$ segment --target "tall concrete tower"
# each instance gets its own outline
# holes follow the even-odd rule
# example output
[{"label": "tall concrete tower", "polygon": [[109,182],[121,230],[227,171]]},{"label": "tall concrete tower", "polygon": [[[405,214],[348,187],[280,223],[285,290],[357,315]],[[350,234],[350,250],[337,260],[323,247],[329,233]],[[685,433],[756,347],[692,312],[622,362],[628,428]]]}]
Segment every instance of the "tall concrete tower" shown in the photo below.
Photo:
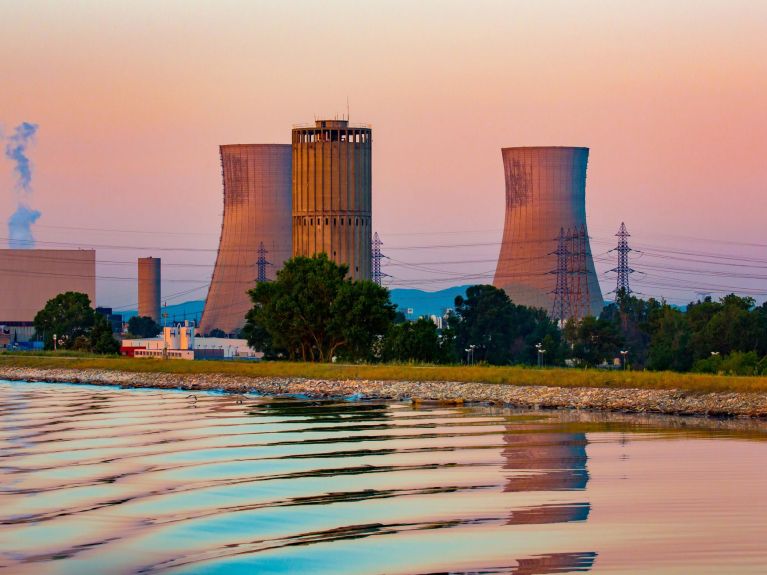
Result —
[{"label": "tall concrete tower", "polygon": [[503,239],[493,285],[505,290],[514,303],[552,311],[557,278],[558,256],[557,239],[564,230],[578,231],[584,238],[580,245],[583,277],[579,279],[579,289],[586,299],[585,305],[579,306],[580,314],[598,315],[603,307],[602,295],[595,271],[586,229],[585,195],[586,175],[589,149],[577,147],[513,147],[502,149],[506,187],[506,212]]},{"label": "tall concrete tower", "polygon": [[141,316],[151,317],[156,323],[161,323],[161,315],[160,311],[161,301],[161,258],[145,257],[147,258],[138,258],[138,315]]},{"label": "tall concrete tower", "polygon": [[201,333],[208,333],[214,329],[219,329],[229,334],[238,332],[245,324],[245,316],[252,304],[246,291],[254,287],[260,271],[263,279],[272,280],[286,259],[291,256],[291,144],[245,144],[220,146],[223,182],[224,211],[218,254],[200,325]]},{"label": "tall concrete tower", "polygon": [[293,234],[293,256],[310,256],[323,252],[334,262],[348,264],[350,277],[354,279],[371,279],[371,166],[372,132],[369,127],[349,125],[346,120],[320,120],[313,126],[295,127],[292,132],[293,166],[292,196]]}]

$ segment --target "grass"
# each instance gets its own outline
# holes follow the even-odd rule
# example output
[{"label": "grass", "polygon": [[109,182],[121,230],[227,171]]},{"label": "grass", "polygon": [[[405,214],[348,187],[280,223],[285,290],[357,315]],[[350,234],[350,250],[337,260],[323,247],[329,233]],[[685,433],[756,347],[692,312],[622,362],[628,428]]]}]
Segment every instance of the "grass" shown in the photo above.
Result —
[{"label": "grass", "polygon": [[214,373],[250,377],[299,377],[336,380],[357,379],[379,380],[480,382],[503,385],[538,385],[564,387],[594,387],[660,389],[679,389],[695,392],[767,392],[767,376],[735,376],[638,371],[614,371],[555,368],[539,368],[512,366],[450,366],[395,364],[356,365],[340,364],[317,364],[294,362],[192,361],[124,358],[42,352],[28,353],[0,353],[0,369],[8,367],[90,369],[169,373],[183,375],[208,374]]}]

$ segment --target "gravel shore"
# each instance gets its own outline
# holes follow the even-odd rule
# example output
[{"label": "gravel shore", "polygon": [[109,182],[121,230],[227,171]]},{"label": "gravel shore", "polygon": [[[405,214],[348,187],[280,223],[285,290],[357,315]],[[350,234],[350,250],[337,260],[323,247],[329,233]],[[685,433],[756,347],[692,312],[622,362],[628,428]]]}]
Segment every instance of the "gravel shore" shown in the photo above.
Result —
[{"label": "gravel shore", "polygon": [[0,379],[19,381],[54,382],[113,385],[129,388],[147,388],[195,390],[218,390],[231,393],[243,393],[254,392],[267,395],[287,395],[300,394],[315,398],[332,397],[356,397],[363,399],[415,400],[427,402],[484,403],[493,405],[528,408],[600,410],[629,413],[650,413],[686,415],[767,418],[767,393],[699,393],[677,390],[571,387],[524,386],[479,383],[354,380],[323,380],[299,378],[255,378],[213,374],[185,375],[104,370],[85,370],[0,367]]}]

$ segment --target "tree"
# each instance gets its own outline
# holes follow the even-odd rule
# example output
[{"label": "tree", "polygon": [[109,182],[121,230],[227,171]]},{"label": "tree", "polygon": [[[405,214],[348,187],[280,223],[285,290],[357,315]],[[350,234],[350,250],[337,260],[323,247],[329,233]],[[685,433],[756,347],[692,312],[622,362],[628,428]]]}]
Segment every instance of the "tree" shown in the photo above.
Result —
[{"label": "tree", "polygon": [[142,338],[151,338],[156,336],[163,330],[151,317],[143,316],[135,316],[130,318],[128,325],[128,331],[133,335]]},{"label": "tree", "polygon": [[566,326],[566,336],[572,347],[572,356],[587,366],[595,366],[616,357],[623,343],[623,339],[619,333],[617,327],[609,320],[589,316],[577,321],[570,321]]},{"label": "tree", "polygon": [[91,330],[89,343],[91,352],[102,354],[117,354],[120,349],[120,344],[114,337],[112,333],[111,325],[105,316],[99,313],[95,313],[94,324]]},{"label": "tree", "polygon": [[222,330],[217,328],[212,329],[208,335],[208,336],[214,338],[226,338],[227,334]]},{"label": "tree", "polygon": [[484,361],[494,364],[505,364],[517,362],[531,363],[537,361],[537,343],[543,343],[550,362],[557,355],[560,339],[559,331],[555,323],[551,321],[543,310],[513,304],[504,291],[488,284],[468,287],[465,298],[459,295],[455,300],[455,313],[449,320],[450,329],[454,332],[456,349],[459,357],[466,357],[465,350],[473,346],[474,361]]},{"label": "tree", "polygon": [[375,338],[386,333],[395,318],[395,306],[391,303],[388,290],[370,281],[356,281],[346,280],[342,284],[331,307],[330,335],[335,334],[336,342],[331,345],[329,353],[331,358],[337,353],[341,357],[352,360],[359,359],[372,359],[372,350]]},{"label": "tree", "polygon": [[616,301],[605,307],[599,317],[612,323],[616,328],[623,341],[622,345],[629,350],[632,364],[635,368],[641,368],[646,365],[651,336],[648,323],[652,313],[661,308],[662,303],[654,299],[643,300],[620,290],[616,296]]},{"label": "tree", "polygon": [[[95,312],[90,306],[90,300],[87,294],[76,292],[65,292],[48,301],[43,309],[36,314],[33,322],[37,334],[42,337],[46,349],[53,349],[53,339],[54,333],[61,342],[61,348],[72,349],[80,336],[88,338],[90,330],[94,323]],[[78,345],[82,345],[82,339]]]},{"label": "tree", "polygon": [[651,336],[651,342],[648,354],[647,368],[654,370],[689,371],[693,363],[693,357],[691,351],[691,332],[687,317],[682,311],[664,303],[659,309],[653,311],[648,322]]},{"label": "tree", "polygon": [[244,331],[250,344],[256,349],[273,354],[283,354],[292,359],[299,358],[306,361],[329,361],[337,355],[352,359],[365,359],[370,357],[375,338],[386,332],[394,317],[394,305],[390,303],[388,290],[370,281],[353,281],[345,278],[349,266],[334,264],[324,253],[311,257],[296,257],[286,261],[274,282],[260,282],[249,293],[254,305],[247,315]]},{"label": "tree", "polygon": [[446,359],[446,354],[440,342],[440,337],[436,325],[430,319],[421,318],[414,322],[406,322],[392,325],[384,339],[382,357],[383,361],[414,361],[434,363],[440,363]]}]

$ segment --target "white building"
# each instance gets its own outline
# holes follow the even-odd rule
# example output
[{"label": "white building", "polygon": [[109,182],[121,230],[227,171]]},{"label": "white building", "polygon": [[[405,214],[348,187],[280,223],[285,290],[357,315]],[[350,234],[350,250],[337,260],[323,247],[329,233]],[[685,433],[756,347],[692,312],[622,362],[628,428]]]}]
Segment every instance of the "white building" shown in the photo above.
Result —
[{"label": "white building", "polygon": [[199,337],[195,336],[195,328],[192,322],[186,321],[182,324],[163,328],[163,334],[155,338],[134,339],[122,341],[121,353],[128,356],[139,357],[150,357],[191,360],[196,359],[230,359],[241,358],[260,359],[264,354],[255,352],[249,347],[246,339],[213,338]]}]

